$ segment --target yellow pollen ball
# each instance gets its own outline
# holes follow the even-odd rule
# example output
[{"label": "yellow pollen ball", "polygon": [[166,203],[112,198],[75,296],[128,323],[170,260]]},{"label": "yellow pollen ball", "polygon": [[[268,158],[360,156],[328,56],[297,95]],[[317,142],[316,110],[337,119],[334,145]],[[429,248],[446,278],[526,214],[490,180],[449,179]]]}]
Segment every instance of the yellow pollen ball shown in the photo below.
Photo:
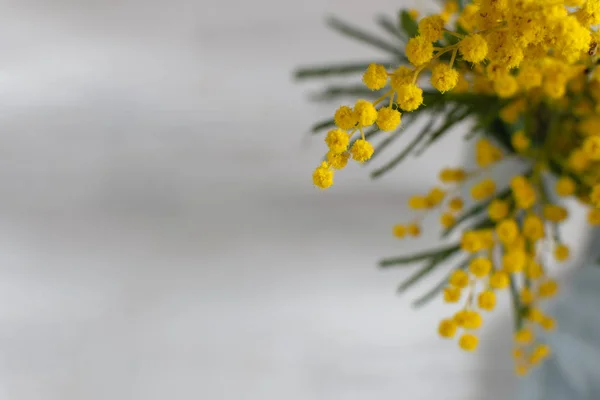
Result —
[{"label": "yellow pollen ball", "polygon": [[443,296],[445,302],[450,303],[455,303],[459,301],[461,297],[461,289],[458,287],[448,287],[444,289]]},{"label": "yellow pollen ball", "polygon": [[371,126],[377,119],[377,111],[373,105],[373,104],[365,100],[358,100],[355,105],[354,109],[356,113],[359,126],[364,127]]},{"label": "yellow pollen ball", "polygon": [[451,319],[445,319],[440,322],[438,329],[439,335],[445,338],[450,338],[454,337],[455,334],[457,329],[457,325],[455,321]]},{"label": "yellow pollen ball", "polygon": [[404,238],[407,232],[406,226],[405,226],[402,224],[396,224],[393,228],[393,235],[398,238]]},{"label": "yellow pollen ball", "polygon": [[583,146],[583,150],[590,159],[595,161],[600,160],[600,136],[590,136],[585,139]]},{"label": "yellow pollen ball", "polygon": [[552,280],[548,280],[548,281],[541,283],[539,287],[538,288],[538,295],[541,297],[553,297],[558,291],[558,284],[556,281]]},{"label": "yellow pollen ball", "polygon": [[416,66],[420,66],[429,62],[433,57],[433,46],[432,42],[421,36],[417,36],[410,39],[407,43],[405,47],[405,52],[408,59],[410,63]]},{"label": "yellow pollen ball", "polygon": [[528,149],[530,145],[530,139],[525,135],[524,131],[520,130],[520,131],[515,132],[511,138],[511,143],[514,148],[519,152],[522,152]]},{"label": "yellow pollen ball", "polygon": [[444,20],[439,16],[434,15],[423,18],[418,24],[419,34],[426,40],[430,42],[434,42],[441,39],[443,36]]},{"label": "yellow pollen ball", "polygon": [[395,110],[390,107],[381,108],[378,112],[378,116],[376,122],[377,126],[384,131],[392,131],[396,129],[401,123],[401,114],[399,111]]},{"label": "yellow pollen ball", "polygon": [[372,63],[368,67],[363,76],[363,81],[368,88],[372,90],[377,90],[381,89],[386,86],[387,82],[388,76],[386,69],[384,66],[378,64]]},{"label": "yellow pollen ball", "polygon": [[327,163],[323,162],[320,166],[316,168],[313,174],[313,181],[314,185],[322,189],[328,188],[333,184],[333,180],[334,172],[330,170]]},{"label": "yellow pollen ball", "polygon": [[543,359],[547,358],[550,354],[550,349],[548,345],[544,344],[539,344],[533,351],[529,359],[529,362],[534,365],[539,364]]},{"label": "yellow pollen ball", "polygon": [[432,86],[442,93],[453,89],[457,85],[459,74],[456,70],[445,64],[438,64],[432,69],[431,82]]},{"label": "yellow pollen ball", "polygon": [[570,177],[564,176],[557,180],[555,188],[556,191],[559,196],[570,196],[575,193],[576,186],[574,181]]},{"label": "yellow pollen ball", "polygon": [[543,238],[545,234],[543,221],[536,215],[529,215],[525,217],[523,224],[523,235],[532,241],[536,241]]},{"label": "yellow pollen ball", "polygon": [[526,277],[533,280],[536,280],[540,278],[544,275],[544,272],[542,266],[536,262],[532,260],[530,260],[530,261],[526,267],[525,271],[526,273]]},{"label": "yellow pollen ball", "polygon": [[418,224],[412,223],[413,224],[409,224],[407,228],[408,234],[414,237],[420,236],[421,230]]},{"label": "yellow pollen ball", "polygon": [[464,232],[461,241],[461,249],[467,252],[471,253],[475,253],[483,248],[483,244],[481,239],[476,232]]},{"label": "yellow pollen ball", "polygon": [[469,283],[469,279],[468,275],[465,271],[459,270],[455,270],[451,275],[449,280],[450,284],[456,287],[461,288],[465,288]]},{"label": "yellow pollen ball", "polygon": [[418,109],[423,102],[423,93],[422,89],[418,87],[414,84],[405,84],[400,87],[397,91],[398,96],[397,101],[402,109],[408,112]]},{"label": "yellow pollen ball", "polygon": [[452,214],[448,213],[443,213],[440,218],[440,222],[443,227],[447,229],[454,225],[454,224],[456,220],[454,216]]},{"label": "yellow pollen ball", "polygon": [[488,45],[485,39],[481,35],[477,34],[473,34],[468,36],[461,40],[459,44],[459,50],[464,60],[472,63],[477,64],[481,62],[486,58],[488,51]]},{"label": "yellow pollen ball", "polygon": [[496,187],[494,181],[490,179],[486,179],[474,185],[471,190],[471,196],[476,200],[482,200],[490,196],[495,192]]},{"label": "yellow pollen ball", "polygon": [[520,344],[527,344],[531,343],[534,339],[534,336],[532,331],[526,328],[523,328],[515,333],[515,341]]},{"label": "yellow pollen ball", "polygon": [[409,208],[417,210],[421,209],[425,209],[428,208],[429,204],[427,198],[428,197],[420,196],[411,196],[409,199],[408,204]]},{"label": "yellow pollen ball", "polygon": [[478,342],[478,337],[472,334],[466,333],[461,336],[459,340],[459,344],[460,348],[466,351],[473,351],[477,348]]},{"label": "yellow pollen ball", "polygon": [[337,126],[342,129],[347,130],[351,129],[355,127],[358,121],[357,115],[353,109],[347,106],[342,106],[336,110],[334,117],[334,121]]},{"label": "yellow pollen ball", "polygon": [[517,364],[515,368],[515,374],[520,377],[526,376],[529,371],[527,365],[523,364]]},{"label": "yellow pollen ball", "polygon": [[587,217],[587,221],[592,225],[600,225],[600,209],[596,208],[590,210]]},{"label": "yellow pollen ball", "polygon": [[516,240],[519,234],[519,228],[516,221],[513,219],[507,219],[502,221],[496,225],[496,233],[500,241],[505,244],[509,244]]},{"label": "yellow pollen ball", "polygon": [[340,129],[336,129],[334,130],[330,130],[326,136],[325,141],[329,148],[331,152],[335,154],[340,153],[346,151],[350,140],[350,135],[344,131]]},{"label": "yellow pollen ball", "polygon": [[456,197],[452,199],[451,199],[448,205],[450,209],[451,210],[457,212],[462,210],[464,205],[462,198]]},{"label": "yellow pollen ball", "polygon": [[400,91],[402,86],[407,85],[412,83],[415,72],[410,68],[406,66],[399,66],[391,75],[391,79],[390,81],[392,89],[397,92]]},{"label": "yellow pollen ball", "polygon": [[494,221],[498,221],[504,218],[508,215],[509,210],[509,206],[507,202],[502,200],[494,199],[488,207],[488,214],[490,218]]},{"label": "yellow pollen ball", "polygon": [[567,218],[568,214],[567,210],[563,207],[556,205],[549,204],[544,206],[543,213],[545,219],[552,222],[562,222]]},{"label": "yellow pollen ball", "polygon": [[482,309],[487,311],[491,311],[495,308],[496,302],[496,296],[494,292],[490,290],[487,290],[479,294],[478,299],[478,306]]},{"label": "yellow pollen ball", "polygon": [[499,76],[494,80],[494,89],[498,96],[502,98],[506,98],[511,97],[516,94],[519,88],[518,81],[511,75],[507,74],[503,74]]},{"label": "yellow pollen ball", "polygon": [[600,184],[596,184],[592,189],[592,191],[590,195],[590,199],[593,205],[597,207],[600,207]]},{"label": "yellow pollen ball", "polygon": [[475,330],[480,328],[483,322],[483,320],[481,316],[478,312],[472,310],[468,310],[464,313],[465,317],[463,325],[462,325],[464,329],[471,330]]},{"label": "yellow pollen ball", "polygon": [[427,196],[427,200],[429,207],[434,207],[441,203],[445,197],[446,193],[445,191],[438,187],[433,187],[430,191]]},{"label": "yellow pollen ball", "polygon": [[507,272],[497,271],[492,274],[489,280],[489,284],[491,288],[498,289],[505,289],[509,284],[509,278]]},{"label": "yellow pollen ball", "polygon": [[556,327],[556,322],[553,318],[546,316],[540,321],[540,325],[542,328],[543,329],[547,331],[554,330]]},{"label": "yellow pollen ball", "polygon": [[368,141],[361,139],[355,141],[350,150],[353,159],[361,163],[369,160],[374,152],[374,148]]},{"label": "yellow pollen ball", "polygon": [[520,295],[520,300],[523,304],[528,305],[534,302],[534,295],[530,289],[526,287],[525,287],[521,290]]},{"label": "yellow pollen ball", "polygon": [[504,254],[502,258],[503,270],[508,273],[517,273],[523,271],[527,262],[527,255],[521,250],[511,250]]},{"label": "yellow pollen ball", "polygon": [[483,278],[489,274],[492,268],[492,264],[490,260],[486,258],[480,257],[472,259],[469,265],[469,270],[475,277],[479,278]]},{"label": "yellow pollen ball", "polygon": [[331,151],[327,153],[327,161],[330,166],[335,169],[339,170],[345,168],[347,164],[350,157],[350,155],[348,152],[340,153],[334,153]]}]

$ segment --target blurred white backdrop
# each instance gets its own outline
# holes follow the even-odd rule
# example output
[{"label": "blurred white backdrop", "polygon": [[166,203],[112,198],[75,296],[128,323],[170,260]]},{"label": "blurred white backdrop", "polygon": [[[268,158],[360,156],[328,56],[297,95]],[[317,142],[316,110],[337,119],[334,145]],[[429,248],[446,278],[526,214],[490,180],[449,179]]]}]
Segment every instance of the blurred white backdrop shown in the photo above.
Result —
[{"label": "blurred white backdrop", "polygon": [[316,86],[294,84],[290,73],[297,65],[365,58],[377,52],[336,35],[324,26],[324,16],[334,14],[370,28],[377,13],[394,13],[400,6],[427,8],[431,2],[374,0],[369,2],[325,1],[232,0],[217,2],[185,0],[17,0],[0,2],[0,258],[0,399],[36,400],[157,399],[461,399],[508,399],[514,384],[509,357],[510,320],[506,306],[488,321],[478,354],[462,354],[455,344],[441,341],[436,334],[437,320],[452,311],[438,301],[423,310],[411,310],[409,302],[420,290],[398,299],[394,287],[410,270],[377,271],[376,259],[428,246],[436,230],[415,242],[397,242],[390,236],[391,225],[409,217],[404,204],[409,193],[432,185],[439,166],[460,163],[460,131],[420,160],[413,160],[381,181],[371,182],[366,171],[356,167],[339,175],[336,186],[325,194],[313,188],[309,177],[323,152],[322,138],[306,139],[309,124],[330,114],[335,106],[307,103],[307,90]]}]

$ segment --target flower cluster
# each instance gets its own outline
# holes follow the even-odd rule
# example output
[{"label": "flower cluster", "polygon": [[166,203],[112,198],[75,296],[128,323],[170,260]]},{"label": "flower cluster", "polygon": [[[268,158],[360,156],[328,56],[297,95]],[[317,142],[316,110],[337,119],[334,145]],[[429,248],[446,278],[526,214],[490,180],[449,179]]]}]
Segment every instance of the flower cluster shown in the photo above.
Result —
[{"label": "flower cluster", "polygon": [[[590,207],[588,222],[600,226],[600,73],[596,51],[600,38],[594,27],[600,23],[600,0],[478,0],[461,7],[449,0],[440,14],[426,16],[417,21],[417,13],[410,13],[419,31],[406,42],[404,53],[409,64],[392,69],[378,64],[370,64],[361,79],[368,90],[381,91],[382,96],[373,101],[359,100],[352,106],[341,106],[333,116],[337,128],[328,132],[325,141],[329,149],[326,159],[313,173],[313,183],[324,190],[333,184],[334,171],[344,168],[350,158],[362,164],[371,158],[375,147],[365,138],[364,129],[372,126],[382,131],[394,131],[400,126],[403,113],[417,112],[423,105],[428,84],[440,97],[471,96],[475,99],[493,99],[502,128],[488,128],[491,137],[479,139],[475,148],[477,169],[446,168],[439,173],[440,184],[426,194],[411,197],[408,206],[419,214],[412,222],[393,226],[393,234],[399,238],[421,234],[421,221],[426,211],[439,210],[442,229],[452,230],[472,213],[464,210],[466,202],[473,202],[485,212],[485,218],[473,228],[463,230],[458,249],[468,260],[453,271],[443,292],[445,302],[463,304],[454,315],[441,321],[438,330],[441,337],[454,338],[461,329],[458,345],[469,352],[478,346],[476,331],[483,323],[482,312],[493,311],[499,292],[509,292],[515,305],[516,321],[514,356],[517,374],[523,374],[550,354],[548,346],[535,340],[535,329],[552,330],[556,321],[541,311],[540,302],[555,295],[559,285],[547,275],[548,254],[558,263],[569,259],[569,247],[560,240],[558,225],[568,218],[568,211],[551,200],[546,177],[553,174],[555,182],[552,192],[561,197],[574,197]],[[495,165],[516,158],[528,162],[532,168],[521,175],[514,176],[507,187],[498,184],[487,174]],[[469,184],[471,200],[464,199],[459,195]]]}]

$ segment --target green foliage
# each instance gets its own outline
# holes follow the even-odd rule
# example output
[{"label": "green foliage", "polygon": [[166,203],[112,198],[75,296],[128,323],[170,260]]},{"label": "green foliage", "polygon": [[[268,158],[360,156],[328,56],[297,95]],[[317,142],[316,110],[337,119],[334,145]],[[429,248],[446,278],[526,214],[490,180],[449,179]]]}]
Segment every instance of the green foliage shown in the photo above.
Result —
[{"label": "green foliage", "polygon": [[297,80],[301,80],[315,78],[325,78],[335,76],[339,76],[355,74],[360,74],[365,71],[369,64],[374,63],[385,65],[389,65],[393,64],[393,61],[385,60],[387,61],[377,61],[374,60],[366,62],[358,62],[335,64],[323,66],[310,66],[298,68],[293,75]]},{"label": "green foliage", "polygon": [[399,58],[400,59],[406,59],[401,48],[377,36],[342,21],[334,17],[330,17],[327,22],[329,26],[340,33],[367,44],[371,45]]},{"label": "green foliage", "polygon": [[407,11],[404,10],[400,12],[400,16],[401,26],[405,34],[409,37],[413,37],[418,35],[418,27],[417,23],[410,15]]}]

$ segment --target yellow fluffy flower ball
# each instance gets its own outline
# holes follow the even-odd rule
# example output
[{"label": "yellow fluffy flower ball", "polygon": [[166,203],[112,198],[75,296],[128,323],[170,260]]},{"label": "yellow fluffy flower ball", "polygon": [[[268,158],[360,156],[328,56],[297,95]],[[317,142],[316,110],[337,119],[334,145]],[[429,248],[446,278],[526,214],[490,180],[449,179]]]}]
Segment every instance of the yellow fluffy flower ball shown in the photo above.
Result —
[{"label": "yellow fluffy flower ball", "polygon": [[326,162],[323,162],[320,166],[316,168],[313,174],[313,181],[314,185],[321,189],[325,189],[330,187],[333,183],[333,178],[334,174],[332,170],[331,170]]},{"label": "yellow fluffy flower ball", "polygon": [[477,34],[471,34],[460,41],[459,46],[459,50],[464,60],[472,63],[477,64],[481,62],[486,58],[488,51],[488,46],[487,42],[481,35]]},{"label": "yellow fluffy flower ball", "polygon": [[374,148],[368,141],[361,139],[355,141],[350,150],[353,159],[361,163],[369,160],[374,152]]},{"label": "yellow fluffy flower ball", "polygon": [[455,270],[451,275],[449,281],[451,285],[460,288],[465,288],[469,283],[469,278],[468,274],[464,271],[460,270]]},{"label": "yellow fluffy flower ball", "polygon": [[423,90],[414,84],[408,84],[400,87],[397,93],[398,97],[397,101],[402,109],[408,112],[418,109],[421,104],[423,104]]},{"label": "yellow fluffy flower ball", "polygon": [[450,213],[443,213],[440,217],[440,221],[441,225],[445,228],[449,228],[455,224],[456,218]]},{"label": "yellow fluffy flower ball", "polygon": [[414,71],[410,68],[406,66],[399,66],[391,75],[390,83],[393,90],[397,92],[401,90],[402,86],[407,85],[412,83],[414,76]]},{"label": "yellow fluffy flower ball", "polygon": [[385,67],[379,64],[371,63],[363,75],[363,81],[368,88],[372,90],[377,90],[381,89],[386,86],[388,78],[388,74]]},{"label": "yellow fluffy flower ball", "polygon": [[495,308],[496,302],[496,296],[494,292],[490,290],[487,290],[479,294],[478,299],[478,306],[482,309],[487,311],[491,311]]},{"label": "yellow fluffy flower ball", "polygon": [[355,127],[358,121],[357,115],[353,109],[347,106],[342,106],[336,110],[334,117],[334,121],[337,126],[342,129],[347,130]]},{"label": "yellow fluffy flower ball", "polygon": [[330,150],[327,154],[327,161],[329,165],[330,166],[335,169],[339,170],[345,168],[348,162],[350,155],[348,152],[339,153],[335,153],[331,151]]},{"label": "yellow fluffy flower ball", "polygon": [[438,64],[432,69],[431,82],[432,86],[442,93],[453,89],[457,85],[459,74],[457,71],[446,64]]},{"label": "yellow fluffy flower ball", "polygon": [[564,197],[573,195],[575,193],[576,185],[573,179],[567,176],[563,176],[557,180],[555,187],[557,194]]},{"label": "yellow fluffy flower ball", "polygon": [[336,129],[334,130],[330,130],[325,137],[325,141],[331,152],[336,154],[344,152],[347,148],[349,143],[350,137],[347,132],[340,129]]},{"label": "yellow fluffy flower ball", "polygon": [[438,329],[439,335],[445,338],[450,338],[454,337],[455,334],[457,329],[457,324],[451,319],[445,319],[440,322]]},{"label": "yellow fluffy flower ball", "polygon": [[457,287],[452,287],[452,286],[444,289],[443,296],[445,302],[450,303],[455,303],[459,301],[461,297],[461,292],[462,294],[461,288]]},{"label": "yellow fluffy flower ball", "polygon": [[519,130],[512,135],[511,139],[511,143],[514,148],[519,152],[522,152],[528,149],[530,145],[530,139],[528,138],[523,130]]},{"label": "yellow fluffy flower ball", "polygon": [[355,105],[354,110],[356,114],[359,126],[363,127],[367,127],[372,125],[377,119],[378,113],[372,103],[365,100],[358,100]]},{"label": "yellow fluffy flower ball", "polygon": [[384,131],[392,131],[396,129],[401,123],[401,114],[399,111],[395,110],[390,107],[381,108],[378,112],[378,116],[376,122],[377,126]]},{"label": "yellow fluffy flower ball", "polygon": [[433,57],[433,46],[432,42],[421,36],[417,36],[410,39],[409,40],[406,45],[405,50],[406,55],[410,63],[416,66],[420,66],[429,62]]},{"label": "yellow fluffy flower ball", "polygon": [[471,274],[478,278],[483,278],[487,276],[490,272],[492,268],[492,262],[488,258],[480,257],[472,259],[469,265],[469,270]]},{"label": "yellow fluffy flower ball", "polygon": [[509,284],[509,277],[507,273],[500,271],[496,271],[498,272],[493,273],[489,280],[489,284],[491,288],[498,289],[505,289]]},{"label": "yellow fluffy flower ball", "polygon": [[554,256],[557,261],[562,262],[566,261],[569,257],[570,255],[570,251],[569,247],[563,244],[559,244],[554,250]]},{"label": "yellow fluffy flower ball", "polygon": [[432,16],[424,17],[418,24],[418,29],[421,37],[430,42],[434,42],[441,39],[443,36],[444,20],[441,16],[433,15]]},{"label": "yellow fluffy flower ball", "polygon": [[466,351],[473,351],[477,348],[478,344],[478,340],[477,336],[467,333],[461,336],[459,340],[459,347]]},{"label": "yellow fluffy flower ball", "polygon": [[500,221],[508,215],[509,211],[509,205],[506,201],[495,199],[490,204],[488,207],[488,214],[490,218],[494,221]]},{"label": "yellow fluffy flower ball", "polygon": [[498,96],[504,98],[512,97],[518,91],[519,87],[517,80],[513,76],[509,74],[500,74],[494,81],[494,89]]},{"label": "yellow fluffy flower ball", "polygon": [[585,139],[583,146],[583,150],[590,160],[596,161],[600,160],[600,136],[590,136]]}]

